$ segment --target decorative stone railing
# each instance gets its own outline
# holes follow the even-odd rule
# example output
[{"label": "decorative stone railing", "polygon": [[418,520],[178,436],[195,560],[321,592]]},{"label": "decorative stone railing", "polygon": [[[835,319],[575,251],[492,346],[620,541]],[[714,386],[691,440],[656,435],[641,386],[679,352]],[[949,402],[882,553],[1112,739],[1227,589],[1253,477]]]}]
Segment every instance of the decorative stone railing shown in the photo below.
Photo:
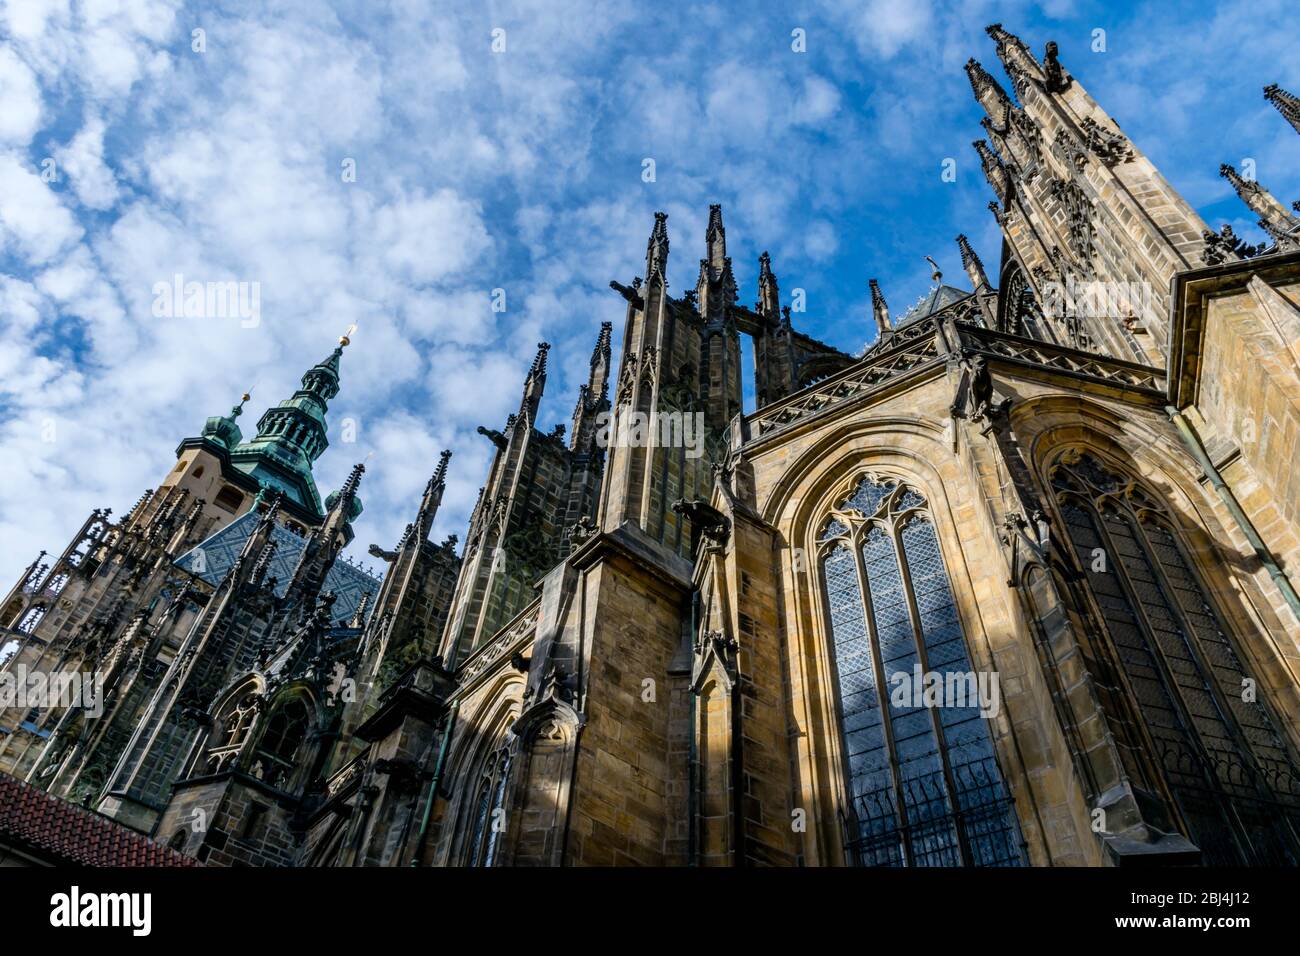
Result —
[{"label": "decorative stone railing", "polygon": [[462,689],[525,642],[536,629],[540,612],[540,600],[536,600],[504,627],[490,640],[471,654],[455,671],[456,682]]},{"label": "decorative stone railing", "polygon": [[956,327],[961,347],[967,351],[983,354],[989,357],[1048,368],[1125,387],[1164,393],[1166,378],[1164,370],[1062,346],[959,323]]},{"label": "decorative stone railing", "polygon": [[1160,395],[1165,391],[1165,372],[1161,369],[1000,332],[938,315],[925,318],[896,331],[880,346],[869,351],[861,361],[739,421],[740,435],[733,434],[733,445],[754,443],[885,387],[891,381],[919,369],[976,353],[994,360],[1053,370],[1075,377]]},{"label": "decorative stone railing", "polygon": [[748,441],[757,440],[873,391],[888,381],[942,358],[944,350],[938,334],[939,323],[931,318],[927,318],[898,330],[884,348],[872,351],[860,362],[754,414],[745,420]]}]

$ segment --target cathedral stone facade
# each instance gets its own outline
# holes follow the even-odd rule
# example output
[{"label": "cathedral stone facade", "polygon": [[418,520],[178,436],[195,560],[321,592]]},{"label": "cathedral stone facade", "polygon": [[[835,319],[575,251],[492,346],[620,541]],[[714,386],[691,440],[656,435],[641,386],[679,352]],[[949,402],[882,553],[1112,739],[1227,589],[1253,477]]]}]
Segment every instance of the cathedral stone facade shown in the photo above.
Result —
[{"label": "cathedral stone facade", "polygon": [[[712,207],[695,289],[669,295],[667,217],[655,216],[643,276],[610,283],[625,312],[615,381],[611,323],[602,324],[569,429],[538,430],[548,351],[541,345],[514,415],[478,429],[496,451],[463,544],[428,540],[450,464],[444,453],[400,542],[370,551],[386,565],[382,580],[338,557],[361,510],[361,465],[323,501],[312,479],[347,338],[243,439],[237,407],[179,444],[176,465],[124,517],[94,511],[58,556],[37,559],[0,604],[1,676],[97,673],[103,683],[94,705],[0,709],[0,769],[209,865],[364,866],[1297,864],[1300,856],[1300,218],[1259,183],[1222,168],[1269,238],[1258,247],[1204,223],[1048,48],[1041,59],[997,25],[988,29],[1010,84],[966,64],[986,135],[975,144],[1004,241],[994,277],[959,235],[968,289],[943,284],[897,319],[871,282],[876,341],[851,355],[796,331],[767,254],[758,263],[757,302],[741,306],[720,208]],[[1300,132],[1300,100],[1271,86],[1264,94]],[[741,335],[752,339],[753,371],[742,366]],[[759,407],[742,408],[747,374]]]}]

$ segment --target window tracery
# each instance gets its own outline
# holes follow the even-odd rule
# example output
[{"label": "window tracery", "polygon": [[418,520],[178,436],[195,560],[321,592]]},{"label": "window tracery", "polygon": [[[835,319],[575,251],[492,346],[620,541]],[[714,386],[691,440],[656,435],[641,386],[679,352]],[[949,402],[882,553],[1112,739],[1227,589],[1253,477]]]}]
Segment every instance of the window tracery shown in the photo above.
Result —
[{"label": "window tracery", "polygon": [[947,687],[950,678],[975,678],[926,499],[915,490],[897,481],[864,477],[826,520],[818,543],[838,682],[841,726],[849,791],[847,818],[849,857],[857,864],[884,866],[1022,865],[1023,848],[1017,820],[995,755],[992,738],[980,707],[969,701],[943,700],[941,706],[918,705],[916,698],[896,695],[900,676],[938,675]]}]

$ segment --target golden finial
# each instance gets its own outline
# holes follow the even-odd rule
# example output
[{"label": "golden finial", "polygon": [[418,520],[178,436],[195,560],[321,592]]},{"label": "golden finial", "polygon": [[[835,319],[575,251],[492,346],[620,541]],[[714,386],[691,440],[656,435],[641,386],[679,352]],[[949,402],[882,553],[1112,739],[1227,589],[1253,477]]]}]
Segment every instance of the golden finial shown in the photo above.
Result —
[{"label": "golden finial", "polygon": [[338,341],[341,347],[347,347],[350,343],[350,337],[355,331],[357,327],[356,324],[350,324]]}]

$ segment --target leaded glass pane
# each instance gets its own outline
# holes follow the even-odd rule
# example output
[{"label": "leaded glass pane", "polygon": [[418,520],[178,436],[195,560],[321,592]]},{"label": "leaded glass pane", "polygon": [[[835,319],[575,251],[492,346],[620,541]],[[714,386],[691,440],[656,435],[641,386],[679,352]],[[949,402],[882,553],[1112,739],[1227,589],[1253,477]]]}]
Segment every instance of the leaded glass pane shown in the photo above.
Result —
[{"label": "leaded glass pane", "polygon": [[895,800],[878,693],[856,567],[851,550],[843,545],[833,548],[824,559],[824,571],[840,693],[841,714],[849,774],[850,795],[856,819],[857,836],[862,842],[867,865],[898,865],[902,860]]},{"label": "leaded glass pane", "polygon": [[819,540],[825,541],[835,537],[847,535],[849,528],[837,519],[831,519],[827,524]]},{"label": "leaded glass pane", "polygon": [[925,500],[919,493],[909,488],[900,495],[897,507],[900,511],[915,508],[923,507],[925,504]]},{"label": "leaded glass pane", "polygon": [[1213,864],[1296,863],[1300,844],[1300,800],[1295,793],[1296,765],[1264,704],[1242,699],[1245,668],[1173,532],[1158,519],[1159,504],[1133,482],[1116,475],[1094,457],[1086,455],[1058,466],[1053,479],[1067,530],[1140,713],[1152,739],[1170,791],[1193,840],[1202,849],[1204,862]]},{"label": "leaded glass pane", "polygon": [[[1018,825],[998,769],[986,722],[979,712],[977,687],[932,525],[914,510],[926,504],[920,495],[906,487],[890,502],[896,485],[865,480],[844,505],[874,519],[859,528],[857,553],[840,543],[825,553],[823,568],[836,663],[854,825],[850,848],[854,861],[867,865],[1019,865],[1022,861]],[[951,707],[946,699],[931,706],[907,692],[924,687],[927,670],[938,674],[942,686],[972,688],[965,707]],[[861,593],[860,574],[866,577],[867,594]],[[885,680],[876,679],[876,660]]]},{"label": "leaded glass pane", "polygon": [[469,866],[481,866],[481,855],[483,839],[491,808],[492,787],[489,780],[483,780],[480,785],[479,793],[469,845]]},{"label": "leaded glass pane", "polygon": [[975,865],[1003,865],[1020,860],[1013,838],[1018,828],[997,768],[991,736],[979,706],[979,677],[972,668],[933,524],[917,517],[902,528],[901,540],[916,601],[929,671],[944,674],[946,686],[955,691],[938,710],[958,807],[962,813],[966,839]]},{"label": "leaded glass pane", "polygon": [[497,811],[504,807],[506,789],[510,766],[510,758],[508,754],[501,760],[501,765],[497,772],[497,779],[492,798],[492,806],[488,823],[489,828],[483,864],[490,867],[494,864],[500,833],[498,828],[500,824]]},{"label": "leaded glass pane", "polygon": [[869,478],[864,478],[852,496],[844,502],[844,506],[854,508],[866,516],[872,516],[878,511],[883,500],[886,496],[896,486],[891,482],[877,483]]}]

